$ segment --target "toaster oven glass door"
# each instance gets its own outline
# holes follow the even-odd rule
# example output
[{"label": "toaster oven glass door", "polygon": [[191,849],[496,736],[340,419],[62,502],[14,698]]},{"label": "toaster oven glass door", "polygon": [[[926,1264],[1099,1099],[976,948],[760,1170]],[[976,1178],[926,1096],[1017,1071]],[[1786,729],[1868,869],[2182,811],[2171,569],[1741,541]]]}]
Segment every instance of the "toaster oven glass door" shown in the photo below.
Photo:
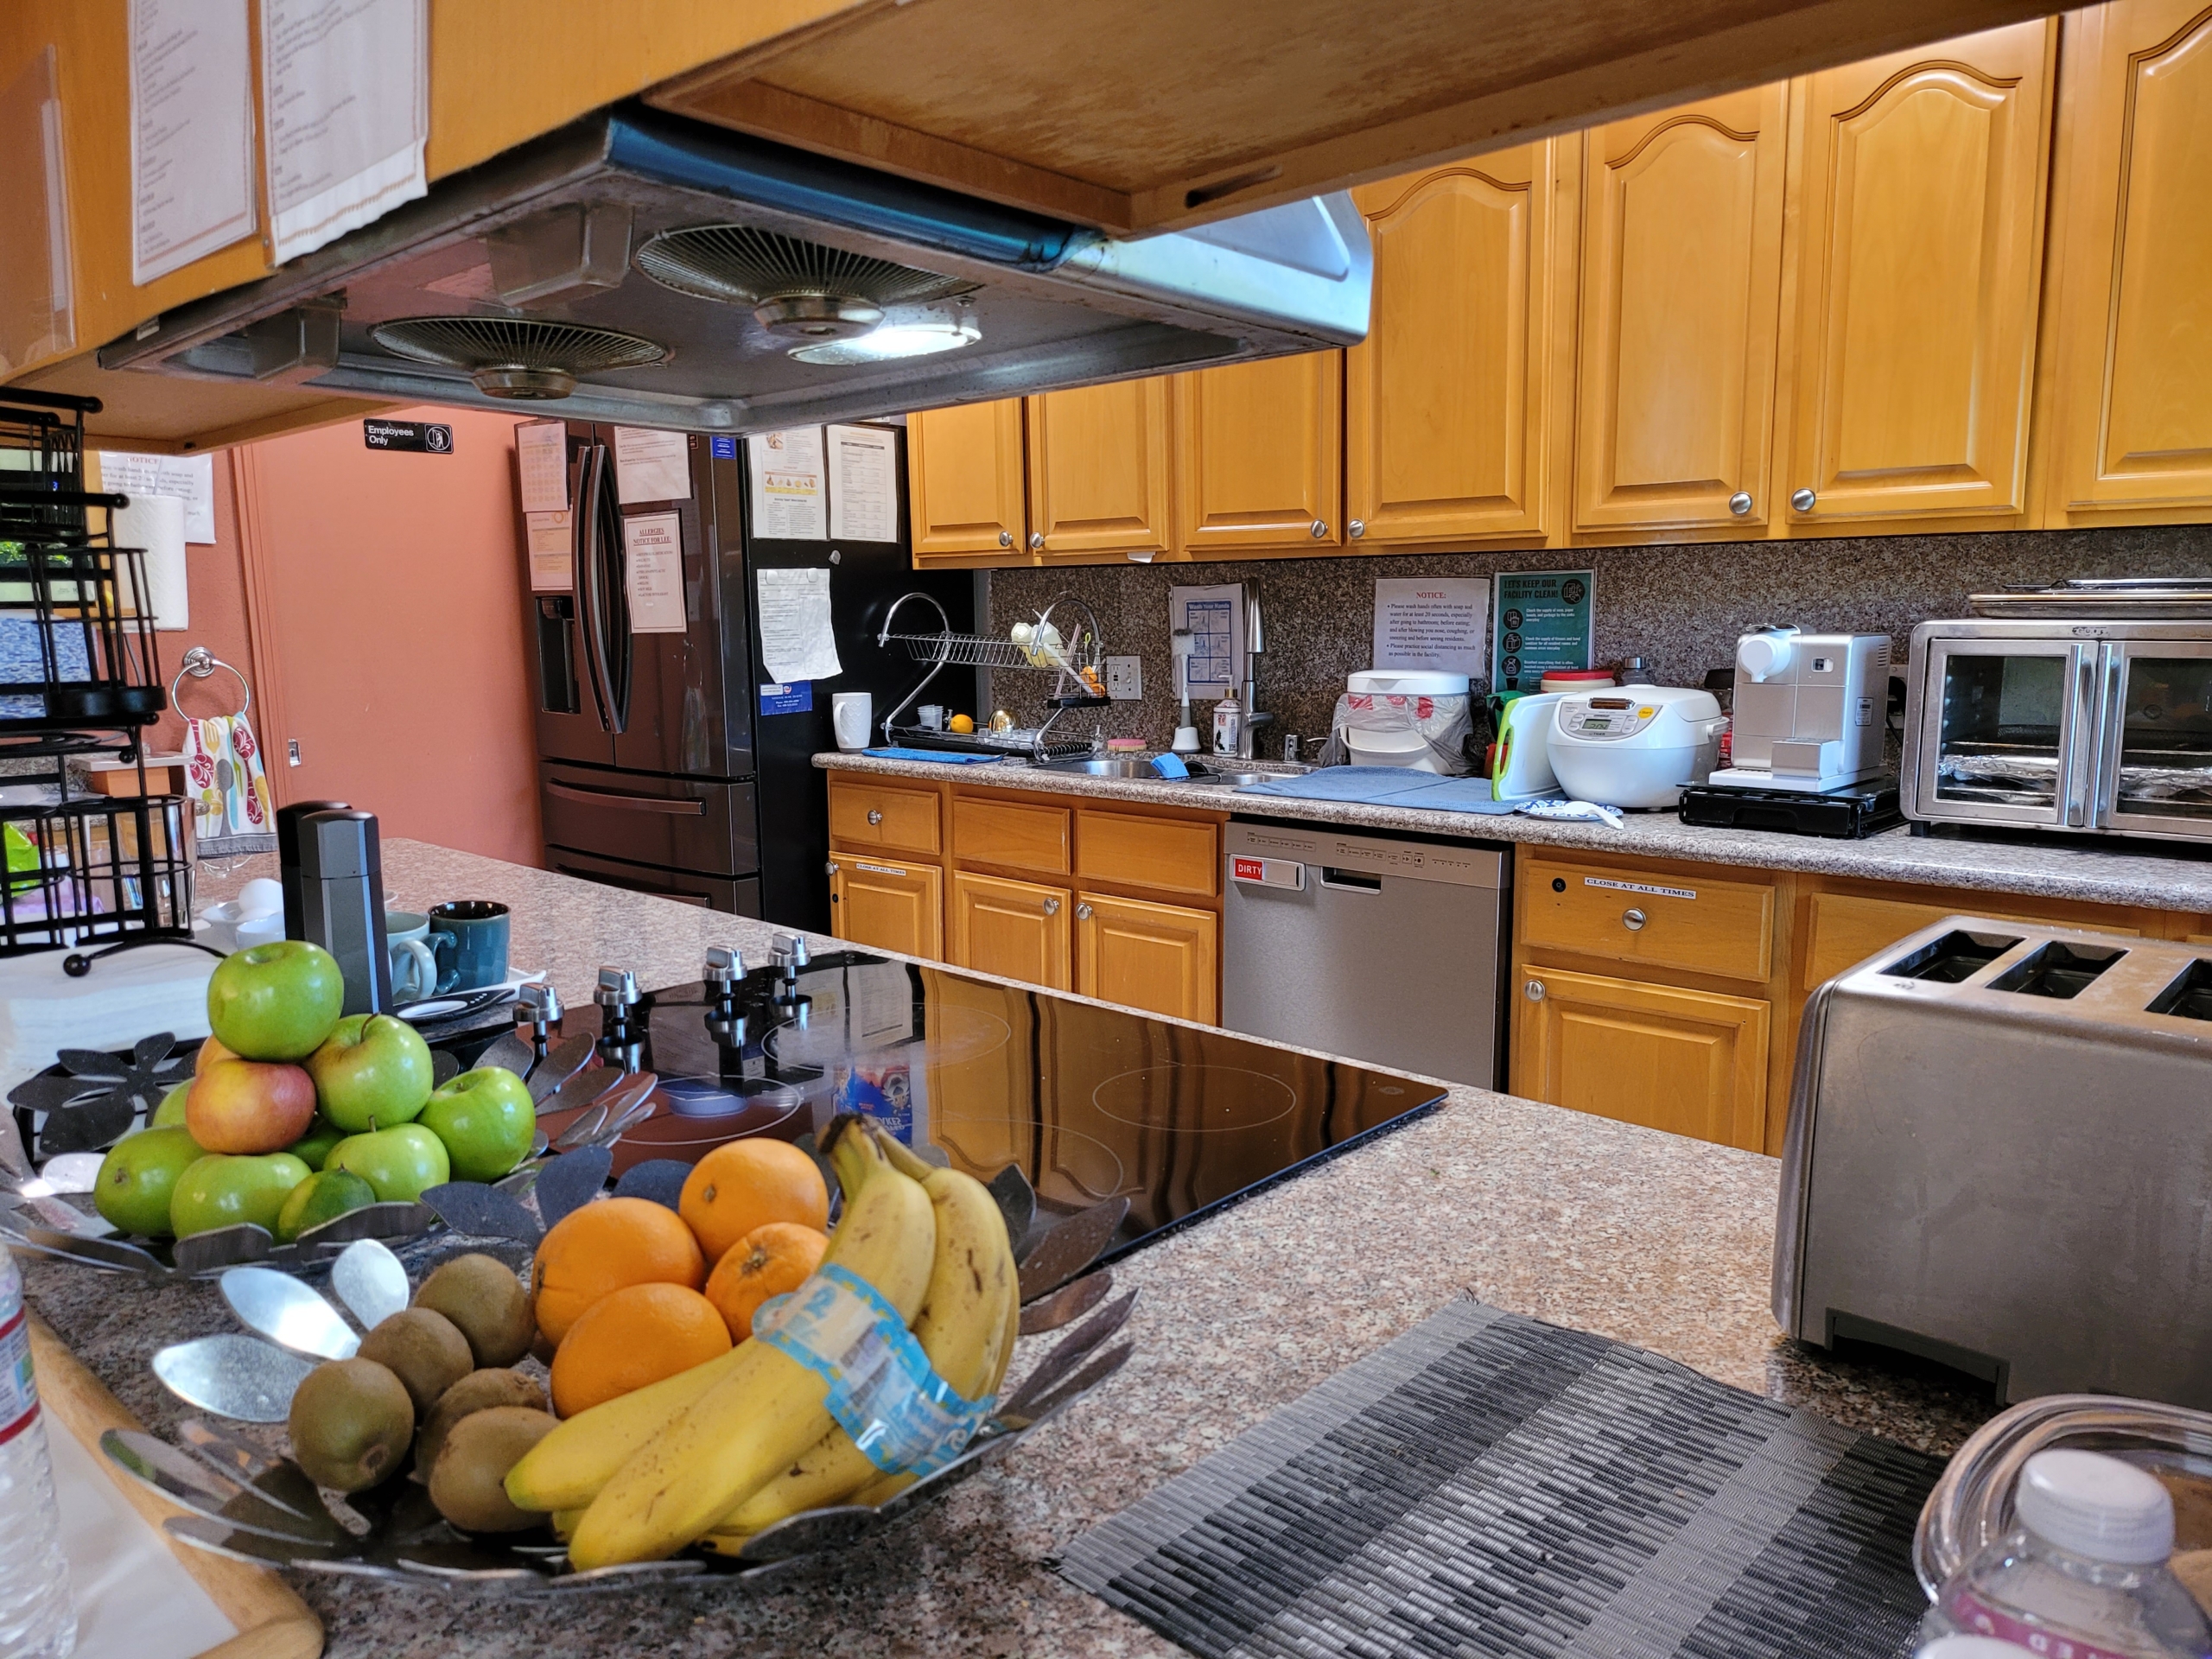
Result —
[{"label": "toaster oven glass door", "polygon": [[2161,641],[2120,641],[2106,647],[2102,744],[2098,795],[2100,825],[2118,830],[2212,836],[2212,643]]},{"label": "toaster oven glass door", "polygon": [[2086,827],[2096,702],[2097,648],[2059,641],[1938,640],[1931,642],[1918,747],[1922,760],[1916,786],[1923,816],[2057,827]]}]

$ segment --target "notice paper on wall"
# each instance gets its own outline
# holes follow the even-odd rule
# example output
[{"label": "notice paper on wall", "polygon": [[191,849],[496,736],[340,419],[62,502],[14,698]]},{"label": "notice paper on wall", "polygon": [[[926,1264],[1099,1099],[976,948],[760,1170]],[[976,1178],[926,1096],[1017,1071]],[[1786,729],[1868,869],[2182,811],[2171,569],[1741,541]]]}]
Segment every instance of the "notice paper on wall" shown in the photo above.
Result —
[{"label": "notice paper on wall", "polygon": [[888,429],[834,424],[828,428],[832,478],[829,532],[832,537],[871,542],[896,542],[896,434]]},{"label": "notice paper on wall", "polygon": [[683,633],[687,627],[683,568],[680,515],[672,512],[624,518],[625,582],[630,615],[632,634]]},{"label": "notice paper on wall", "polygon": [[558,512],[532,512],[525,513],[530,582],[532,593],[574,591],[573,514],[568,510]]},{"label": "notice paper on wall", "polygon": [[689,499],[692,494],[688,435],[682,432],[619,426],[613,429],[617,498],[624,505]]},{"label": "notice paper on wall", "polygon": [[754,539],[823,540],[830,536],[824,486],[823,431],[819,426],[757,433],[747,440],[753,536]]},{"label": "notice paper on wall", "polygon": [[763,664],[775,681],[784,683],[831,678],[843,672],[834,639],[830,570],[824,567],[759,569],[756,573],[758,617]]},{"label": "notice paper on wall", "polygon": [[258,227],[254,178],[251,28],[247,0],[130,0],[129,10],[134,283],[141,285],[251,234]]},{"label": "notice paper on wall", "polygon": [[427,0],[261,0],[264,122],[274,263],[281,264],[427,193],[424,154],[429,129]]},{"label": "notice paper on wall", "polygon": [[126,574],[124,601],[127,613],[150,617],[156,630],[175,631],[189,628],[189,616],[185,527],[188,504],[174,496],[138,494],[131,496],[129,505],[111,514],[115,545],[143,550],[136,569],[143,575],[143,591]]},{"label": "notice paper on wall", "polygon": [[212,544],[215,542],[212,455],[181,456],[98,450],[100,489],[131,496],[172,496],[185,502],[184,539],[190,543]]},{"label": "notice paper on wall", "polygon": [[1487,578],[1377,579],[1376,580],[1372,664],[1376,669],[1437,671],[1479,677],[1484,671],[1484,652],[1490,588]]},{"label": "notice paper on wall", "polygon": [[1245,592],[1241,583],[1211,587],[1172,587],[1170,631],[1187,629],[1193,636],[1193,648],[1188,663],[1188,687],[1192,695],[1203,698],[1218,698],[1243,686],[1245,645]]},{"label": "notice paper on wall", "polygon": [[1592,652],[1594,575],[1591,570],[1501,573],[1496,579],[1497,622],[1492,645],[1492,690],[1537,690],[1544,671],[1554,669],[1587,670]]},{"label": "notice paper on wall", "polygon": [[566,423],[557,420],[520,423],[515,429],[522,510],[527,514],[564,513],[569,509]]}]

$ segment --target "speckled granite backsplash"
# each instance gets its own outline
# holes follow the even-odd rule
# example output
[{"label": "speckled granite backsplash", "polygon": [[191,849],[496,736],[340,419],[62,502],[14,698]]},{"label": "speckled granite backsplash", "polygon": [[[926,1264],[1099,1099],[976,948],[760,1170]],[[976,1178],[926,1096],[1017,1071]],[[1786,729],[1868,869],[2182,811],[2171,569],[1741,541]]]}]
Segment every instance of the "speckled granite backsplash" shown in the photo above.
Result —
[{"label": "speckled granite backsplash", "polygon": [[[1595,652],[1600,664],[1642,654],[1660,683],[1699,684],[1708,670],[1732,663],[1735,639],[1751,626],[1783,621],[1823,632],[1890,632],[1901,660],[1910,628],[1925,620],[1963,615],[1967,594],[2069,577],[2212,574],[2212,527],[2195,525],[1563,550],[1412,554],[1147,566],[1130,564],[991,572],[988,614],[995,632],[1070,591],[1094,607],[1109,652],[1141,657],[1145,699],[1103,710],[1107,735],[1134,735],[1164,747],[1175,723],[1166,604],[1170,587],[1256,581],[1268,649],[1260,664],[1260,707],[1279,721],[1262,736],[1266,753],[1276,753],[1282,732],[1324,735],[1347,673],[1371,665],[1373,582],[1379,578],[1491,575],[1506,570],[1592,568],[1596,573]],[[998,674],[992,697],[1025,725],[1041,718],[1046,676]],[[1087,734],[1091,715],[1081,710],[1061,723],[1071,734]],[[1203,732],[1211,717],[1203,703],[1197,714]]]}]

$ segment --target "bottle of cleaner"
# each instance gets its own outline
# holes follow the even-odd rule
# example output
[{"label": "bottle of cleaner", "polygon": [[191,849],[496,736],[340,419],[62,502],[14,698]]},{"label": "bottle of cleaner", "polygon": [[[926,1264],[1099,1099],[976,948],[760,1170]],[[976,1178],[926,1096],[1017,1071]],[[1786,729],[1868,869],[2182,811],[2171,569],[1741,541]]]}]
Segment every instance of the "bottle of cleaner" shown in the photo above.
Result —
[{"label": "bottle of cleaner", "polygon": [[1240,742],[1243,728],[1243,708],[1232,691],[1215,703],[1213,713],[1213,751],[1218,756],[1236,756],[1240,751]]}]

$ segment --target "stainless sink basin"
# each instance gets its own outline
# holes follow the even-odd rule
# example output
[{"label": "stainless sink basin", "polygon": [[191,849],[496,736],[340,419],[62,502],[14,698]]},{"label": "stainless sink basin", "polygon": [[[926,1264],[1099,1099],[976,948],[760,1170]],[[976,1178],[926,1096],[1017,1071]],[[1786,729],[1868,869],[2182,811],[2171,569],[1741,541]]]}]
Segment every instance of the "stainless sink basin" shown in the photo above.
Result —
[{"label": "stainless sink basin", "polygon": [[1112,778],[1153,779],[1155,776],[1148,760],[1119,756],[1116,757],[1087,757],[1057,760],[1047,763],[1039,769],[1052,772]]},{"label": "stainless sink basin", "polygon": [[1239,772],[1213,772],[1202,775],[1194,775],[1182,781],[1199,786],[1230,787],[1264,781],[1283,774],[1253,771]]}]

